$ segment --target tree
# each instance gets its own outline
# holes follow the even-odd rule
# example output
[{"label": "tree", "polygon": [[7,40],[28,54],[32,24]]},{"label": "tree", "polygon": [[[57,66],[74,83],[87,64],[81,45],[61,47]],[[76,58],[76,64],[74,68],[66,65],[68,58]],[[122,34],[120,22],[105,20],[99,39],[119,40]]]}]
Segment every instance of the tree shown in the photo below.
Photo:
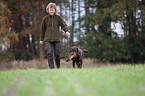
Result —
[{"label": "tree", "polygon": [[14,32],[16,31],[12,31],[10,27],[11,26],[11,22],[9,22],[8,17],[10,15],[10,11],[7,6],[6,4],[1,1],[0,2],[0,40],[1,44],[0,42],[0,48],[1,46],[0,51],[4,50],[2,49],[2,45],[3,45],[7,47],[6,49],[10,48],[9,47],[9,43],[10,44],[13,42],[18,41],[18,34]]},{"label": "tree", "polygon": [[141,54],[145,52],[143,51],[145,47],[143,42],[145,41],[143,38],[142,40],[142,36],[144,36],[143,28],[144,24],[143,22],[145,21],[144,16],[143,14],[145,13],[144,0],[141,1],[137,0],[129,0],[131,1],[125,0],[121,0],[123,1],[117,1],[119,2],[114,5],[115,9],[116,8],[118,16],[118,19],[121,23],[122,21],[122,27],[124,30],[124,38],[126,42],[126,46],[128,46],[128,50],[131,56],[131,60],[129,61],[137,63],[138,62],[144,62],[143,58],[145,57],[145,56]]},{"label": "tree", "polygon": [[40,23],[43,17],[46,13],[45,8],[46,4],[53,0],[49,0],[45,1],[40,0],[34,1],[36,0],[30,0],[32,1],[27,0],[17,1],[18,2],[11,0],[3,1],[4,3],[5,1],[8,5],[9,10],[11,10],[11,15],[9,17],[9,21],[11,21],[12,22],[11,29],[17,33],[18,34],[19,42],[13,42],[10,47],[13,52],[15,55],[16,59],[22,59],[27,60],[38,57],[39,55],[39,32],[40,34],[39,29]]}]

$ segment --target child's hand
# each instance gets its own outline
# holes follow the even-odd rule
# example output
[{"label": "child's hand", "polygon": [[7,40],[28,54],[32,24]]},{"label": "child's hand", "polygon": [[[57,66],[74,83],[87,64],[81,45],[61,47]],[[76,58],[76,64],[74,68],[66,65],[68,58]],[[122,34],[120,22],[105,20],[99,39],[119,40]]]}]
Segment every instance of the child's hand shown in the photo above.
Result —
[{"label": "child's hand", "polygon": [[67,36],[68,38],[70,34],[69,32],[66,32]]},{"label": "child's hand", "polygon": [[43,44],[43,41],[40,41],[40,44]]}]

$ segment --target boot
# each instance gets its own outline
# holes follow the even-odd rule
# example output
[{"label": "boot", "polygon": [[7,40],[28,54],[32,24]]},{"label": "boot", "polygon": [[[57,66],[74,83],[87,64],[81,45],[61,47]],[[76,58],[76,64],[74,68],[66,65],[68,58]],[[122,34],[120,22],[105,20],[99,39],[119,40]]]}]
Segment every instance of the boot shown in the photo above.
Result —
[{"label": "boot", "polygon": [[59,68],[60,68],[60,58],[58,57],[56,58],[55,59],[56,67]]},{"label": "boot", "polygon": [[54,65],[53,58],[52,56],[48,55],[48,64],[50,69],[54,69]]}]

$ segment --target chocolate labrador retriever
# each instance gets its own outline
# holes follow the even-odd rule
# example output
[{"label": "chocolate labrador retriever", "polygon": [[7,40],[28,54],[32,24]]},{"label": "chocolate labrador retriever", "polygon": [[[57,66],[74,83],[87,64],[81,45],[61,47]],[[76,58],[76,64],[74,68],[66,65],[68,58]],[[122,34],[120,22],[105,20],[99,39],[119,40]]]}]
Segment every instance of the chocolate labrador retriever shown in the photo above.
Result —
[{"label": "chocolate labrador retriever", "polygon": [[72,46],[70,50],[70,54],[64,57],[67,57],[66,63],[67,62],[72,60],[73,62],[73,68],[75,68],[75,64],[76,64],[78,68],[82,68],[83,61],[84,53],[88,53],[88,51],[86,49],[82,50],[76,46]]}]

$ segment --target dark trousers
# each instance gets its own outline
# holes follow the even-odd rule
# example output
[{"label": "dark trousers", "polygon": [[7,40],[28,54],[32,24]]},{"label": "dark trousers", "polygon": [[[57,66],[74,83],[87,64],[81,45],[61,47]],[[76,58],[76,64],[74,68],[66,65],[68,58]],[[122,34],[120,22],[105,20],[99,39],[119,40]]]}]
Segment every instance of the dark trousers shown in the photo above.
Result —
[{"label": "dark trousers", "polygon": [[55,65],[56,63],[57,68],[60,68],[60,42],[45,42],[45,48],[47,53],[48,61],[49,68],[53,69],[54,68],[53,55],[53,50],[54,48],[55,61]]}]

